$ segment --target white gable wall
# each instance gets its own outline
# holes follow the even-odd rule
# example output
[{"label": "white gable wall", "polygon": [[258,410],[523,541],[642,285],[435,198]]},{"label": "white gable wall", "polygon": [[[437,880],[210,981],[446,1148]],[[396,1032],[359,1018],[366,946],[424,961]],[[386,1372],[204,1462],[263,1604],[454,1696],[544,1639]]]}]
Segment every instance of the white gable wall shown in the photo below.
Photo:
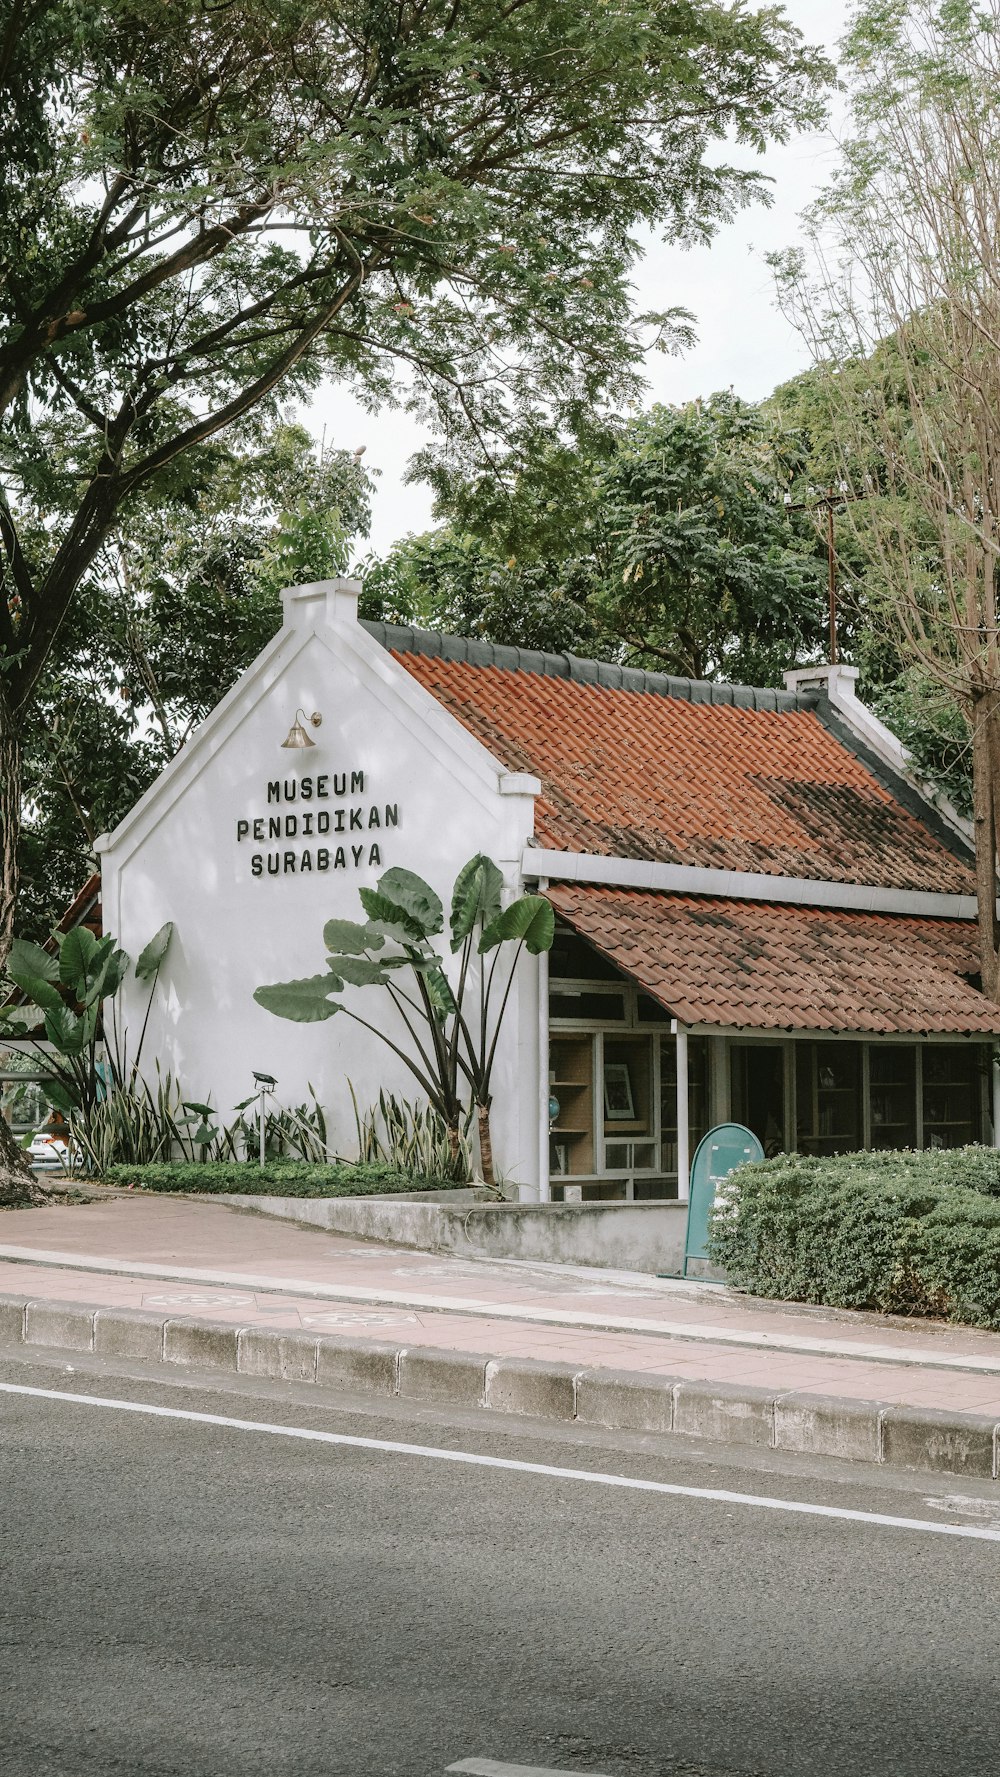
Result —
[{"label": "white gable wall", "polygon": [[[257,985],[324,971],[323,925],[329,917],[363,918],[357,891],[394,865],[415,870],[432,884],[447,905],[454,876],[472,854],[483,850],[502,866],[510,893],[519,892],[521,852],[533,833],[535,780],[510,774],[357,624],[357,583],[334,581],[288,591],[282,630],[114,833],[101,840],[104,922],[133,957],[167,919],[176,927],[150,1019],[142,1071],[151,1078],[155,1059],[179,1077],[186,1097],[209,1100],[223,1120],[253,1091],[252,1069],[276,1075],[280,1104],[298,1104],[312,1083],[329,1116],[333,1145],[347,1155],[357,1148],[347,1079],[364,1107],[376,1101],[380,1086],[420,1098],[419,1085],[385,1045],[343,1015],[316,1025],[295,1025],[263,1011],[251,998]],[[498,1168],[524,1188],[537,1184],[538,972],[533,959],[524,958],[495,1073],[494,1139]],[[348,989],[344,1003],[409,1047],[386,996],[377,989]],[[297,708],[323,715],[310,750],[281,749]],[[125,992],[125,1014],[134,1039],[145,1014],[146,992],[132,982]],[[281,822],[281,838],[269,835],[274,820]]]}]

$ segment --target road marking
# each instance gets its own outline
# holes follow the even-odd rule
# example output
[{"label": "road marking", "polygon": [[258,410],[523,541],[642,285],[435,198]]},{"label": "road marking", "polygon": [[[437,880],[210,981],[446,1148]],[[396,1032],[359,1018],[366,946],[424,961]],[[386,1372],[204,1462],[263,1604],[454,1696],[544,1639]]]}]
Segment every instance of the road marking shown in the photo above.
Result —
[{"label": "road marking", "polygon": [[564,1768],[528,1767],[478,1758],[469,1758],[449,1766],[446,1773],[467,1773],[471,1777],[603,1777],[600,1773],[586,1773],[569,1771]]},{"label": "road marking", "polygon": [[1000,1542],[1000,1529],[951,1524],[719,1489],[703,1488],[596,1471],[573,1469],[481,1454],[232,1417],[121,1399],[0,1382],[0,1393],[56,1401],[328,1445],[430,1459],[464,1465],[648,1493],[701,1500],[968,1539]]}]

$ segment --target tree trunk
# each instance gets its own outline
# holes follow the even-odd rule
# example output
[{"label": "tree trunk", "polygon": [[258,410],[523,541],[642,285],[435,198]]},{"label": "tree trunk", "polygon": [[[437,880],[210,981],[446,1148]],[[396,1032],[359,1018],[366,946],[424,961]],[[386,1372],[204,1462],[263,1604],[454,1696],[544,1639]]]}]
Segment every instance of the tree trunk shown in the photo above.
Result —
[{"label": "tree trunk", "polygon": [[[20,828],[21,791],[21,742],[16,723],[4,698],[0,694],[0,974],[4,969],[12,940],[17,888],[17,853]],[[0,1114],[0,1207],[18,1207],[46,1201],[6,1121]]]},{"label": "tree trunk", "polygon": [[974,697],[971,714],[973,737],[973,800],[975,843],[975,865],[982,982],[983,994],[1000,1003],[1000,925],[996,912],[997,852],[997,809],[1000,793],[997,770],[1000,759],[1000,695],[989,690]]},{"label": "tree trunk", "polygon": [[448,1123],[447,1132],[450,1160],[450,1177],[457,1178],[461,1177],[460,1166],[460,1153],[461,1149],[460,1132],[457,1123]]},{"label": "tree trunk", "polygon": [[488,1103],[477,1105],[477,1115],[481,1170],[484,1182],[495,1189],[496,1184],[494,1172],[492,1143],[490,1125],[490,1107]]}]

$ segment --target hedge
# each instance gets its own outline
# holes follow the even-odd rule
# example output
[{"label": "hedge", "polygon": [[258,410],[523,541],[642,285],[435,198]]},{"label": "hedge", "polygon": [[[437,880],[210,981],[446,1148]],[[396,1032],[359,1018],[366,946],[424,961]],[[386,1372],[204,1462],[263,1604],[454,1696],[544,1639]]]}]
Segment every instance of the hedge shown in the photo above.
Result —
[{"label": "hedge", "polygon": [[103,1179],[109,1184],[160,1192],[267,1194],[311,1198],[373,1195],[463,1188],[459,1181],[431,1177],[411,1178],[383,1165],[365,1163],[328,1165],[289,1160],[273,1160],[263,1166],[240,1161],[165,1163],[110,1166]]},{"label": "hedge", "polygon": [[1000,1151],[978,1147],[949,1151],[864,1153],[825,1158],[787,1155],[738,1169],[718,1196],[710,1224],[710,1252],[734,1285],[758,1296],[908,1315],[930,1315],[987,1328],[1000,1328]]}]

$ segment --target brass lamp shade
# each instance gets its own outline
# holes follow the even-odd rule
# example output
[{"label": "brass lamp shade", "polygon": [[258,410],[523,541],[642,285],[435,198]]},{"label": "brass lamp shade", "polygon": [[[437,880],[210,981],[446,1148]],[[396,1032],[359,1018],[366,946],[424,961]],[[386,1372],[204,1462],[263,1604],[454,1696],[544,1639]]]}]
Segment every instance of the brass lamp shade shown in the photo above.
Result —
[{"label": "brass lamp shade", "polygon": [[304,725],[307,721],[314,727],[320,726],[322,721],[321,715],[315,711],[311,716],[306,716],[304,711],[298,709],[287,737],[281,744],[283,749],[302,749],[315,747],[315,743]]}]

